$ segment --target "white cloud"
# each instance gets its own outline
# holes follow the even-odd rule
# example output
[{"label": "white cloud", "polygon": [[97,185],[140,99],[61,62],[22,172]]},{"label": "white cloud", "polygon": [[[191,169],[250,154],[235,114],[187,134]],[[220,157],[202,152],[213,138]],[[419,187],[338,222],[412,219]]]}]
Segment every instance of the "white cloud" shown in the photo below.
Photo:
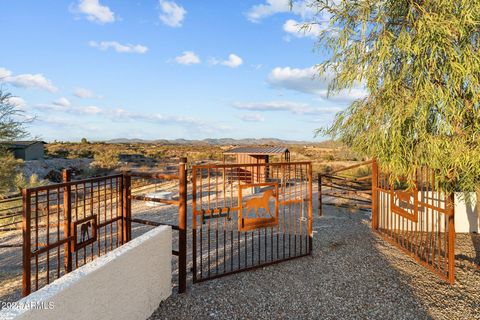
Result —
[{"label": "white cloud", "polygon": [[247,103],[236,102],[232,104],[236,109],[252,111],[269,112],[267,111],[285,112],[289,112],[293,114],[308,115],[313,115],[329,113],[335,113],[342,110],[340,107],[311,107],[310,104],[291,101],[269,101],[265,102],[261,102]]},{"label": "white cloud", "polygon": [[63,112],[72,114],[89,115],[99,115],[101,114],[108,115],[107,111],[99,107],[91,105],[89,106],[72,106],[69,104],[63,103],[59,103],[60,101],[56,101],[51,104],[39,104],[34,106],[35,109],[46,111],[50,111]]},{"label": "white cloud", "polygon": [[24,110],[26,107],[26,102],[23,98],[19,97],[11,96],[8,100],[9,103],[17,109],[22,110]]},{"label": "white cloud", "polygon": [[248,113],[250,114],[245,114],[240,116],[240,118],[242,121],[249,122],[262,122],[265,120],[263,116],[261,114],[257,113]]},{"label": "white cloud", "polygon": [[74,110],[74,111],[82,114],[95,115],[104,113],[104,111],[103,109],[96,106],[86,106],[84,107],[78,107],[72,110]]},{"label": "white cloud", "polygon": [[90,98],[96,98],[96,95],[90,90],[84,88],[78,87],[80,88],[76,88],[73,94],[78,97],[81,98],[85,99]]},{"label": "white cloud", "polygon": [[187,12],[184,8],[178,5],[173,1],[159,0],[160,11],[163,13],[159,17],[162,22],[166,25],[172,27],[181,27],[185,16]]},{"label": "white cloud", "polygon": [[357,99],[366,97],[369,94],[362,84],[356,84],[353,88],[343,90],[328,97],[328,87],[334,76],[332,72],[328,72],[321,76],[318,75],[318,71],[313,67],[306,68],[302,69],[286,67],[278,67],[273,69],[266,79],[268,83],[277,88],[287,89],[309,94],[313,94],[318,96],[323,99],[327,99],[341,101],[352,101]]},{"label": "white cloud", "polygon": [[43,111],[49,111],[64,112],[68,112],[72,110],[68,107],[66,107],[54,104],[38,104],[34,106],[32,106],[36,109]]},{"label": "white cloud", "polygon": [[108,6],[103,5],[99,3],[99,0],[79,0],[78,4],[75,9],[79,12],[84,14],[87,16],[87,20],[103,24],[107,23],[111,23],[115,21],[115,16]]},{"label": "white cloud", "polygon": [[303,27],[304,24],[292,19],[288,19],[283,26],[283,30],[289,34],[299,38],[308,37],[313,38],[317,38],[320,32],[325,29],[329,25],[314,24],[310,24],[306,27]]},{"label": "white cloud", "polygon": [[265,4],[258,4],[253,6],[247,13],[247,17],[249,21],[254,22],[260,22],[262,19],[278,13],[286,13],[290,12],[294,14],[298,15],[305,19],[312,16],[315,12],[311,5],[310,6],[311,0],[301,0],[292,2],[292,7],[290,7],[290,0],[266,0]]},{"label": "white cloud", "polygon": [[8,83],[17,87],[30,88],[37,88],[45,90],[51,92],[56,92],[58,89],[52,84],[51,80],[48,79],[41,74],[24,74],[14,75],[11,71],[4,68],[0,68],[0,82]]},{"label": "white cloud", "polygon": [[158,113],[154,114],[129,112],[129,111],[122,109],[116,109],[104,114],[114,121],[143,121],[147,122],[173,126],[182,126],[194,131],[209,134],[217,132],[231,131],[230,127],[218,123],[214,124],[210,122],[205,122],[192,117],[184,116],[177,116],[163,115]]},{"label": "white cloud", "polygon": [[218,64],[226,66],[232,68],[236,68],[243,64],[243,59],[237,55],[232,53],[233,54],[230,54],[227,60],[219,60],[215,58],[210,59],[210,63],[214,65],[218,65]]},{"label": "white cloud", "polygon": [[122,44],[116,41],[103,41],[99,42],[93,41],[89,41],[88,44],[91,47],[98,48],[101,50],[105,51],[109,49],[112,49],[119,53],[132,53],[143,54],[147,52],[148,51],[148,47],[142,45]]},{"label": "white cloud", "polygon": [[66,108],[71,106],[71,105],[70,101],[66,98],[64,97],[62,97],[57,100],[53,102],[53,104],[58,106],[65,107],[66,107]]},{"label": "white cloud", "polygon": [[184,51],[182,55],[176,57],[175,60],[177,63],[187,65],[193,64],[197,64],[201,63],[201,60],[200,59],[194,52],[190,51]]}]

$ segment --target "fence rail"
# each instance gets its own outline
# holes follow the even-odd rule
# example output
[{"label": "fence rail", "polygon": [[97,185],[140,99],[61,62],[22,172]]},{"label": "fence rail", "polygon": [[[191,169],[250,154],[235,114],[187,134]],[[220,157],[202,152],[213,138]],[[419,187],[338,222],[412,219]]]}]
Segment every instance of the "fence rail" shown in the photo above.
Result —
[{"label": "fence rail", "polygon": [[[370,210],[372,199],[371,182],[372,178],[371,167],[372,161],[367,161],[327,173],[318,175],[318,212],[321,217],[322,213],[322,206],[332,206],[346,208],[350,208],[362,210]],[[322,196],[329,199],[324,202]]]}]

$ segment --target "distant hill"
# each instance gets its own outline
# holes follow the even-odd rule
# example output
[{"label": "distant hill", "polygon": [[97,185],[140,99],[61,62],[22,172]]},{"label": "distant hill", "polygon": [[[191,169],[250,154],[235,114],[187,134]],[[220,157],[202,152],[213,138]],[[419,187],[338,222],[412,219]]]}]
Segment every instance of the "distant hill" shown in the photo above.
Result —
[{"label": "distant hill", "polygon": [[258,139],[250,138],[243,139],[223,138],[215,139],[193,140],[180,139],[170,140],[161,139],[157,140],[129,139],[121,138],[104,141],[107,143],[117,143],[119,144],[124,143],[128,144],[143,143],[148,144],[152,143],[156,144],[177,145],[214,145],[218,146],[241,145],[313,145],[322,145],[327,144],[331,145],[337,143],[330,141],[315,142],[309,141],[301,141],[285,140],[274,138],[262,138]]}]

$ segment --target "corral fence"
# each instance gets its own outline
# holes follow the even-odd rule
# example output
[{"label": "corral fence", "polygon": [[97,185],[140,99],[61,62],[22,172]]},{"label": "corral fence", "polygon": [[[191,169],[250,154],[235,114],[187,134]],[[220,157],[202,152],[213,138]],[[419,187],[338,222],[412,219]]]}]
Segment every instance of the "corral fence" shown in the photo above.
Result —
[{"label": "corral fence", "polygon": [[318,174],[318,214],[322,216],[322,206],[332,206],[369,211],[371,210],[372,196],[372,161],[367,161],[358,164],[323,174]]},{"label": "corral fence", "polygon": [[399,248],[405,253],[411,256],[420,264],[433,272],[446,281],[453,283],[455,279],[455,258],[454,254],[455,240],[454,211],[453,194],[447,195],[439,190],[437,174],[436,170],[424,167],[416,169],[414,187],[407,185],[406,181],[392,182],[389,174],[379,171],[376,160],[365,162],[329,173],[318,175],[318,185],[319,215],[322,211],[322,206],[332,206],[350,208],[371,211],[372,229],[385,239]]},{"label": "corral fence", "polygon": [[[173,229],[179,231],[179,248],[172,253],[179,256],[179,291],[184,293],[186,286],[186,190],[187,186],[186,171],[186,159],[182,159],[179,164],[177,174],[127,172],[120,174],[75,181],[71,181],[67,171],[63,183],[24,189],[22,193],[23,207],[22,227],[23,237],[23,292],[24,297],[60,277],[131,240],[132,236],[132,223],[156,226],[166,224],[159,222],[132,218],[132,199],[177,205],[179,208],[178,225],[171,224]],[[151,198],[137,194],[132,196],[132,179],[171,180],[178,181],[178,199],[166,199]]]},{"label": "corral fence", "polygon": [[[173,248],[172,254],[178,256],[178,292],[186,292],[187,270],[187,189],[188,183],[187,158],[182,158],[175,173],[127,172],[108,176],[71,181],[68,171],[64,173],[64,182],[51,185],[24,189],[22,193],[23,271],[23,295],[27,295],[85,264],[130,241],[134,237],[132,225],[160,226],[168,225],[178,232],[178,248]],[[279,262],[310,255],[312,251],[312,166],[310,162],[243,164],[222,164],[193,166],[191,173],[192,191],[192,270],[194,283]],[[155,221],[150,209],[135,204],[141,201],[155,204],[174,205],[178,207],[178,224]],[[157,192],[157,185],[169,180],[179,193],[173,197],[162,197],[163,192]]]}]

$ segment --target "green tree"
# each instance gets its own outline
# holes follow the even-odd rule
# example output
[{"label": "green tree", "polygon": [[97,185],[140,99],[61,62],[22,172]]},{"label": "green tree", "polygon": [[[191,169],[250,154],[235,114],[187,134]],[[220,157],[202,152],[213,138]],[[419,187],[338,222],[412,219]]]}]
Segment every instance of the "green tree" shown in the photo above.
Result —
[{"label": "green tree", "polygon": [[345,111],[338,113],[331,127],[322,129],[317,132],[330,135],[346,144],[361,154],[377,158],[382,169],[393,174],[393,180],[403,176],[413,178],[415,168],[428,166],[439,170],[440,186],[445,190],[480,191],[480,27],[480,0],[318,0],[313,4],[318,10],[317,21],[311,22],[326,25],[320,18],[329,17],[328,26],[319,34],[318,45],[329,53],[330,58],[318,66],[319,74],[330,74],[333,78],[329,88],[330,93],[362,85],[368,89],[368,97],[355,101]]},{"label": "green tree", "polygon": [[13,102],[13,96],[9,93],[0,88],[0,194],[6,193],[14,190],[15,186],[16,176],[18,172],[18,167],[21,162],[15,159],[11,153],[9,152],[6,144],[2,144],[1,142],[6,142],[26,136],[27,134],[24,127],[26,121],[25,121],[22,113]]}]

